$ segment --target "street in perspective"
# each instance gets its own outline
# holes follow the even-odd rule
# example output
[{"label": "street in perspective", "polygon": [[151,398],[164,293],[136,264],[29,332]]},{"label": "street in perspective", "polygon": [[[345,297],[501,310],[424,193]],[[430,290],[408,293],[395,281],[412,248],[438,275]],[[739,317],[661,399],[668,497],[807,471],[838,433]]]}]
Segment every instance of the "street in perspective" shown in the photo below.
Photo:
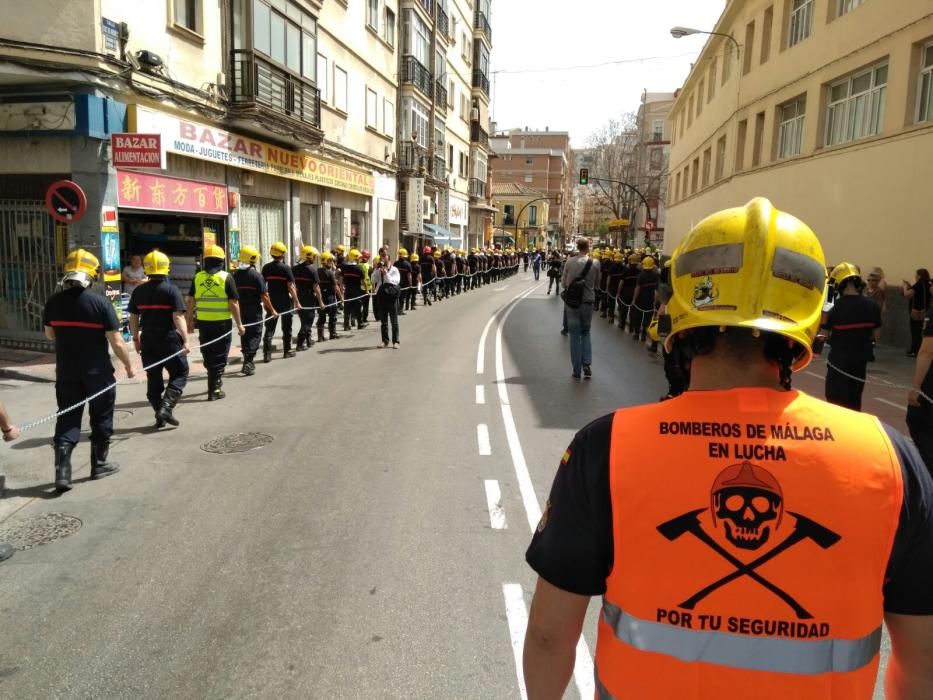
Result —
[{"label": "street in perspective", "polygon": [[710,699],[732,694],[756,698],[933,700],[933,197],[933,10],[925,0],[663,0],[654,13],[612,0],[591,0],[572,9],[553,0],[174,0],[141,4],[108,0],[4,1],[0,48],[0,698],[193,698]]}]

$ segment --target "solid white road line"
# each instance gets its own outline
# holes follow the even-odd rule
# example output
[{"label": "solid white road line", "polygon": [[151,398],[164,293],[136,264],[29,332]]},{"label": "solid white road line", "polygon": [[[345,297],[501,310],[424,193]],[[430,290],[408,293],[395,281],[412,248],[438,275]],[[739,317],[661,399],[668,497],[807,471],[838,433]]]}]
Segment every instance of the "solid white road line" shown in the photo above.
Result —
[{"label": "solid white road line", "polygon": [[906,411],[907,409],[906,405],[896,403],[892,401],[883,398],[875,397],[875,400],[885,404],[901,410]]},{"label": "solid white road line", "polygon": [[476,400],[475,398],[476,404],[480,405],[485,404],[485,387],[482,385],[476,385],[475,390]]},{"label": "solid white road line", "polygon": [[[541,517],[541,510],[528,469],[511,409],[505,377],[502,338],[504,325],[512,311],[524,297],[536,290],[541,285],[537,285],[530,290],[518,296],[504,312],[498,323],[495,340],[495,371],[504,425],[515,471],[530,530],[533,534]],[[581,698],[587,700],[593,697],[595,690],[593,661],[585,639],[581,634],[576,647],[576,657],[574,671],[574,679]],[[517,668],[521,668],[521,655],[516,651]],[[523,697],[525,696],[524,684],[520,683]],[[524,613],[524,604],[522,600],[522,610]]]},{"label": "solid white road line", "polygon": [[524,680],[522,659],[523,653],[524,637],[528,622],[528,615],[524,600],[521,584],[507,583],[502,586],[505,602],[507,617],[519,688],[522,700],[527,700],[527,692]]},{"label": "solid white road line", "polygon": [[479,453],[482,456],[487,456],[491,455],[491,447],[488,428],[487,424],[477,424],[477,437]]},{"label": "solid white road line", "polygon": [[825,379],[825,377],[816,373],[810,371],[804,370],[804,374],[821,380]]},{"label": "solid white road line", "polygon": [[507,523],[504,509],[501,502],[501,491],[497,480],[485,480],[484,483],[489,514],[492,529],[507,529]]},{"label": "solid white road line", "polygon": [[480,375],[484,373],[485,365],[485,349],[488,333],[499,312],[497,310],[488,320],[483,330],[479,341],[476,364],[476,374]]}]

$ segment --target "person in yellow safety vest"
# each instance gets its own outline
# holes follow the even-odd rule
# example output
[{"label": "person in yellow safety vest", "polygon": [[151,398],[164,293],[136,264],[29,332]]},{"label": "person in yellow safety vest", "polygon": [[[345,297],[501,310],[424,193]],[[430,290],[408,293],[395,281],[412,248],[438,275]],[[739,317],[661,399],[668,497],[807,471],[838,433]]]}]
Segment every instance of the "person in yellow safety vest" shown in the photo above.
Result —
[{"label": "person in yellow safety vest", "polygon": [[232,340],[232,330],[234,322],[240,337],[246,332],[241,319],[238,300],[239,296],[234,278],[225,269],[225,252],[220,246],[210,245],[204,250],[204,269],[197,273],[189,290],[186,315],[188,332],[193,333],[196,318],[204,367],[208,374],[208,401],[224,399],[225,395],[222,389],[222,379],[226,366]]},{"label": "person in yellow safety vest", "polygon": [[673,255],[669,309],[673,327],[664,344],[691,368],[689,392],[668,401],[620,409],[583,427],[563,455],[549,498],[525,558],[539,576],[526,630],[523,667],[528,700],[561,698],[570,679],[590,596],[602,596],[595,655],[596,698],[713,700],[725,697],[871,700],[878,671],[883,622],[892,638],[886,692],[888,700],[933,699],[933,481],[915,447],[902,434],[871,417],[791,390],[791,374],[808,366],[819,327],[826,271],[821,245],[809,226],[758,197],[745,206],[718,212],[703,220],[683,238]]},{"label": "person in yellow safety vest", "polygon": [[[359,264],[364,273],[362,290],[369,295],[372,293],[371,268],[370,262],[371,254],[368,249],[361,250],[361,259]],[[369,323],[370,296],[366,296],[362,301],[362,306],[361,315],[363,323]]]}]

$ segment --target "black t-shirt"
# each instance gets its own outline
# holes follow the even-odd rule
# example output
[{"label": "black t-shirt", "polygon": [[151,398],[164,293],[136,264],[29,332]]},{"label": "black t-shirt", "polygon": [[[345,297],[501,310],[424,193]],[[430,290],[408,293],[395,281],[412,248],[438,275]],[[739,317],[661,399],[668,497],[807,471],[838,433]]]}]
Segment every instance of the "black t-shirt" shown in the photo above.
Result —
[{"label": "black t-shirt", "polygon": [[913,294],[910,300],[910,308],[914,310],[921,310],[926,311],[931,306],[931,293],[930,286],[926,283],[922,281],[918,281],[912,286]]},{"label": "black t-shirt", "polygon": [[[926,396],[933,397],[933,366],[932,364],[925,377],[921,386],[922,391]],[[927,313],[924,323],[923,330],[923,338],[933,338],[933,306],[931,306]],[[921,397],[921,403],[925,400]]]},{"label": "black t-shirt", "polygon": [[[236,283],[232,274],[227,274],[225,281],[225,291],[226,297],[230,300],[239,300],[239,294]],[[223,265],[208,267],[203,271],[213,275],[223,270]],[[196,294],[196,285],[194,279],[189,288],[188,296],[194,298]]]},{"label": "black t-shirt", "polygon": [[337,279],[335,270],[332,268],[318,267],[318,280],[322,296],[332,299],[336,297],[336,281]]},{"label": "black t-shirt", "polygon": [[831,331],[831,347],[829,360],[864,362],[868,360],[871,351],[873,330],[882,326],[881,308],[873,299],[860,295],[840,295],[828,315],[825,327]]},{"label": "black t-shirt", "polygon": [[420,268],[423,282],[429,282],[435,277],[435,263],[433,258],[426,258],[420,261]]},{"label": "black t-shirt", "polygon": [[290,302],[289,284],[295,284],[294,276],[291,268],[282,260],[273,260],[265,265],[262,270],[262,275],[266,281],[269,295],[272,302],[277,311],[286,310]]},{"label": "black t-shirt", "polygon": [[254,317],[262,312],[262,295],[267,293],[266,283],[263,277],[253,266],[235,271],[232,276],[239,296],[241,311],[244,317],[249,316]]},{"label": "black t-shirt", "polygon": [[317,301],[314,291],[314,287],[319,284],[319,279],[318,270],[310,263],[305,262],[294,266],[292,270],[297,291],[298,296],[302,306],[317,306]]},{"label": "black t-shirt", "polygon": [[362,288],[364,274],[362,268],[356,263],[346,262],[340,266],[340,270],[344,286],[349,291],[353,292],[353,296],[357,296],[361,292]]},{"label": "black t-shirt", "polygon": [[638,267],[630,264],[626,266],[622,274],[621,284],[619,292],[623,298],[630,299],[638,282],[640,275],[640,271]]},{"label": "black t-shirt", "polygon": [[56,370],[59,376],[87,373],[98,374],[102,371],[112,371],[106,333],[119,330],[120,326],[113,305],[104,297],[86,289],[76,286],[57,292],[47,301],[43,311],[43,324],[54,329],[57,365]]},{"label": "black t-shirt", "polygon": [[[605,594],[607,578],[613,566],[614,550],[609,464],[613,414],[595,420],[577,433],[558,468],[549,497],[547,511],[526,553],[527,563],[544,579],[560,589],[581,595],[596,596]],[[884,608],[887,612],[914,615],[933,615],[933,480],[913,445],[900,433],[885,425],[901,466],[904,485],[904,496],[899,524],[888,564],[884,595]]]},{"label": "black t-shirt", "polygon": [[400,259],[395,261],[394,266],[399,270],[400,276],[400,289],[410,288],[410,278],[412,271],[411,263],[406,259]]},{"label": "black t-shirt", "polygon": [[170,331],[175,331],[174,314],[185,312],[185,306],[183,298],[177,287],[166,279],[162,278],[151,280],[138,286],[132,293],[128,308],[129,314],[138,314],[142,333],[142,343],[151,342],[164,339]]},{"label": "black t-shirt", "polygon": [[638,297],[635,301],[644,308],[653,302],[658,283],[659,277],[658,272],[653,268],[648,270],[643,270],[638,274],[637,281],[637,286],[639,290]]}]

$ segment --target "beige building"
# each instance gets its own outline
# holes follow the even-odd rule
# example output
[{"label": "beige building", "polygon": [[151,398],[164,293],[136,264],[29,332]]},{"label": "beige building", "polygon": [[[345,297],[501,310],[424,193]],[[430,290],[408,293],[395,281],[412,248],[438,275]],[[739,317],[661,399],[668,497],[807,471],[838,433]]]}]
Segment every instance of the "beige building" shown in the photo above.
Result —
[{"label": "beige building", "polygon": [[671,111],[672,140],[665,247],[670,253],[688,230],[708,214],[762,195],[807,222],[819,234],[829,263],[848,260],[866,269],[883,266],[891,286],[896,325],[902,325],[903,310],[896,289],[901,278],[913,279],[914,268],[933,266],[933,199],[926,193],[933,178],[933,10],[929,0],[730,0],[714,30],[737,38],[739,51],[727,37],[711,36],[680,91]]},{"label": "beige building", "polygon": [[669,171],[670,145],[670,127],[668,118],[676,97],[675,93],[651,93],[644,91],[636,118],[637,142],[635,152],[636,162],[634,184],[644,195],[651,209],[650,220],[646,208],[637,203],[633,206],[632,230],[636,232],[634,240],[640,246],[646,241],[657,248],[663,245],[666,222],[667,186]]},{"label": "beige building", "polygon": [[[493,182],[492,187],[493,204],[496,210],[494,224],[500,237],[504,239],[511,238],[517,248],[524,249],[529,247],[545,249],[547,242],[547,223],[549,219],[550,203],[545,192],[522,184],[503,182]],[[504,243],[507,248],[510,241],[497,241]]]}]

